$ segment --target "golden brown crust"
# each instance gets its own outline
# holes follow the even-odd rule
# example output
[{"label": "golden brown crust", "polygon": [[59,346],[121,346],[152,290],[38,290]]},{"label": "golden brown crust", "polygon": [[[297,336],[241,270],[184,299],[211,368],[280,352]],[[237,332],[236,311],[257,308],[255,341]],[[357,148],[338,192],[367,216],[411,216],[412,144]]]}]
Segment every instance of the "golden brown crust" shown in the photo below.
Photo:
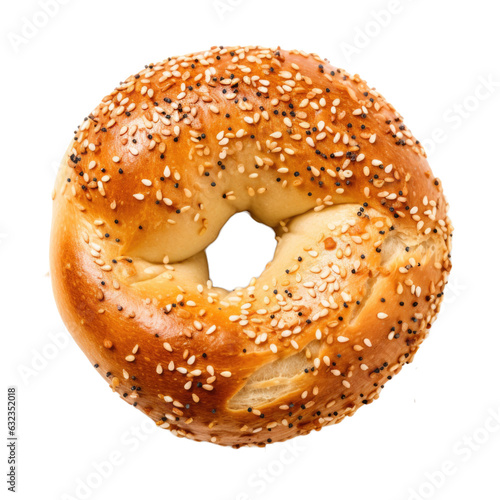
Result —
[{"label": "golden brown crust", "polygon": [[[383,384],[411,360],[435,318],[450,267],[451,227],[440,182],[432,175],[423,150],[392,106],[358,77],[335,68],[315,55],[254,47],[234,47],[171,58],[130,77],[101,102],[80,127],[64,159],[56,182],[51,247],[51,271],[55,296],[64,321],[83,351],[119,395],[177,435],[234,446],[282,441],[338,421],[378,397]],[[243,209],[277,230],[278,245],[274,261],[249,286],[230,292],[211,286],[204,251],[230,216]]]}]

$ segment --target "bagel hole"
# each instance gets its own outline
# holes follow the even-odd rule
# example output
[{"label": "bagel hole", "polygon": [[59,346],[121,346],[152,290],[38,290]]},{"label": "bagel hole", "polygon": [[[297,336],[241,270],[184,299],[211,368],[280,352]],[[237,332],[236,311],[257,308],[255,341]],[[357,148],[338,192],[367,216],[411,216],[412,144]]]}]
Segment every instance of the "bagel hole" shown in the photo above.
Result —
[{"label": "bagel hole", "polygon": [[251,278],[259,276],[273,257],[276,246],[275,233],[271,228],[253,219],[248,212],[240,212],[231,217],[222,228],[217,238],[206,250],[210,277],[215,287],[220,287],[230,291],[238,287],[246,286],[250,282]]}]

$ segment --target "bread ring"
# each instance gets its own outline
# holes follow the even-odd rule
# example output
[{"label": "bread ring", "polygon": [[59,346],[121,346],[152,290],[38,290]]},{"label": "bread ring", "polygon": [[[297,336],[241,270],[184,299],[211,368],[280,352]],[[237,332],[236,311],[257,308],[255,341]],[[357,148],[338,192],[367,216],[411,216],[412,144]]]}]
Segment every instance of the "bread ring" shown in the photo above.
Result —
[{"label": "bread ring", "polygon": [[[168,59],[132,75],[107,96],[78,128],[62,163],[55,186],[51,250],[51,272],[55,297],[64,322],[93,365],[120,397],[178,436],[225,445],[262,445],[287,439],[335,423],[376,399],[385,383],[413,358],[437,314],[450,268],[451,228],[441,184],[432,174],[423,149],[391,105],[359,77],[336,68],[314,54],[255,47],[214,48],[203,52]],[[210,283],[204,249],[214,240],[227,219],[243,210],[276,231],[278,241],[274,260],[247,286],[229,292]]]}]

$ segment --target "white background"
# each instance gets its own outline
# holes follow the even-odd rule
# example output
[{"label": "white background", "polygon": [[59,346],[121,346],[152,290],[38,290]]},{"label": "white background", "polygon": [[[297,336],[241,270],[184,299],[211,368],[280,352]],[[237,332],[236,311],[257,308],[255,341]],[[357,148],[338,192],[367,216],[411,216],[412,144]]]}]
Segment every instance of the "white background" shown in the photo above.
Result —
[{"label": "white background", "polygon": [[[244,0],[138,1],[56,0],[57,11],[44,16],[40,1],[4,1],[1,18],[0,193],[0,316],[2,341],[2,414],[6,413],[6,385],[18,386],[18,499],[95,499],[170,498],[218,500],[333,498],[388,500],[500,498],[500,363],[498,239],[500,86],[498,3],[491,0],[300,1]],[[313,51],[367,80],[394,104],[417,137],[426,143],[432,168],[443,182],[455,228],[452,274],[440,316],[414,362],[386,386],[379,401],[360,410],[355,417],[317,433],[263,449],[232,449],[175,438],[168,431],[156,430],[142,414],[120,401],[100,378],[66,332],[55,307],[48,276],[48,248],[51,207],[50,194],[57,167],[76,126],[117,83],[150,62],[220,44],[256,44]],[[213,281],[223,286],[245,285],[272,257],[274,243],[271,232],[239,214],[253,247],[243,247],[233,218],[209,252]],[[5,477],[7,448],[2,444],[2,494],[6,490]],[[239,261],[227,262],[225,255],[240,253]],[[4,419],[0,435],[7,435]],[[113,458],[114,466],[101,466]]]}]

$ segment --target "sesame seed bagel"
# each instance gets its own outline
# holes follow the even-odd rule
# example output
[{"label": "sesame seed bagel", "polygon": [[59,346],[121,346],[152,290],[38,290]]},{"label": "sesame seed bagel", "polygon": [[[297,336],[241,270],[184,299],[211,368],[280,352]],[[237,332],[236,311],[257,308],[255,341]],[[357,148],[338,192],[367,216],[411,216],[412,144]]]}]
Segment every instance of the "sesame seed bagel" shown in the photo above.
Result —
[{"label": "sesame seed bagel", "polygon": [[[440,181],[431,172],[423,149],[393,107],[365,82],[313,54],[256,47],[213,48],[205,52],[170,58],[132,75],[106,96],[75,133],[59,171],[55,187],[51,248],[51,271],[54,293],[62,318],[81,348],[115,393],[179,437],[238,447],[282,441],[338,422],[379,397],[380,390],[414,355],[435,320],[450,269],[451,227]],[[205,250],[233,214],[243,211],[276,230],[277,247],[273,261],[247,286],[230,291],[215,287],[210,280]]]}]

